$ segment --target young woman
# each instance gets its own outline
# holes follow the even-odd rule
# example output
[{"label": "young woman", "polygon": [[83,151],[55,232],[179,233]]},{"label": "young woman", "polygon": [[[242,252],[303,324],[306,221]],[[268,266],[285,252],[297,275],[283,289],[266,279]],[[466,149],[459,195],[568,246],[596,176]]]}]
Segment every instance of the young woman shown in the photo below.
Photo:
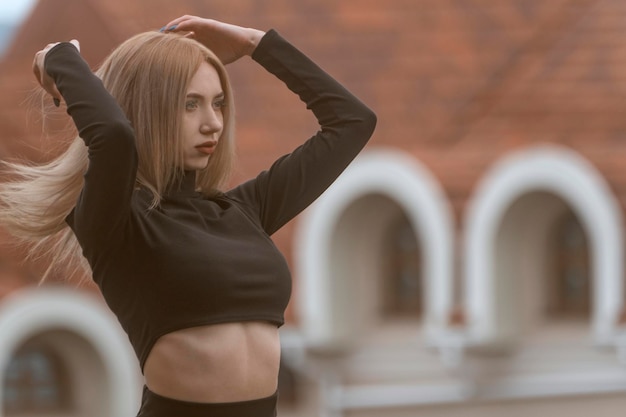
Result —
[{"label": "young woman", "polygon": [[[62,156],[44,166],[10,165],[15,179],[0,190],[0,220],[14,234],[38,248],[51,245],[55,263],[86,262],[110,309],[115,313],[133,345],[146,380],[139,417],[275,416],[280,349],[278,330],[291,292],[291,278],[286,262],[268,237],[314,201],[342,172],[369,140],[377,119],[368,108],[273,30],[266,32],[186,15],[168,23],[163,31],[140,34],[119,45],[94,76],[79,54],[78,42],[51,44],[36,54],[33,66],[36,78],[57,103],[63,99],[79,135]],[[249,56],[285,83],[312,111],[322,127],[313,137],[254,178],[228,191],[220,191],[229,173],[233,155],[233,97],[224,65],[245,56]]]}]

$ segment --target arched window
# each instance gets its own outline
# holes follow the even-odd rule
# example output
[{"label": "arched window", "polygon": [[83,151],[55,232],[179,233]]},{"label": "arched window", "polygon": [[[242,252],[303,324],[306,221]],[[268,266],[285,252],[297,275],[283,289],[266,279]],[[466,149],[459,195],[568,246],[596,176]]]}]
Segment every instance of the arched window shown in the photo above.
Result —
[{"label": "arched window", "polygon": [[18,350],[10,361],[5,372],[3,394],[4,401],[3,408],[6,416],[33,415],[40,415],[51,414],[69,410],[71,405],[70,401],[69,382],[62,362],[54,352],[44,346],[27,344]]},{"label": "arched window", "polygon": [[[359,338],[407,326],[419,327],[428,340],[437,341],[444,330],[443,325],[453,304],[454,232],[452,210],[444,192],[436,178],[412,156],[399,151],[380,149],[360,156],[302,218],[296,237],[298,288],[301,328],[308,345],[321,352],[332,353],[359,345]],[[419,319],[404,323],[391,317],[408,314]],[[397,322],[392,326],[378,326],[380,320]],[[419,274],[411,273],[419,265]],[[409,335],[411,331],[401,331],[401,335]]]},{"label": "arched window", "polygon": [[[497,163],[478,185],[467,209],[464,230],[465,291],[468,316],[468,333],[476,345],[497,346],[513,343],[520,334],[514,323],[511,304],[521,304],[525,311],[537,312],[539,317],[525,317],[524,323],[542,323],[543,319],[554,320],[558,314],[589,309],[588,317],[595,345],[612,346],[620,313],[623,309],[623,256],[624,250],[623,215],[619,202],[603,176],[583,157],[571,149],[554,145],[542,145],[513,153]],[[572,231],[579,226],[563,226],[560,233],[545,229],[548,234],[562,236],[558,238],[546,236],[549,247],[535,245],[524,249],[542,262],[528,261],[529,257],[516,251],[529,235],[541,236],[535,233],[546,226],[554,225],[557,217],[547,216],[542,207],[550,201],[536,194],[539,201],[529,195],[537,192],[551,194],[559,199],[565,207],[574,212],[587,235],[585,243],[574,236],[582,231]],[[587,252],[588,273],[585,279],[585,268],[571,262],[572,254]],[[527,293],[543,295],[543,299],[529,297],[522,301],[516,288],[526,285]],[[539,283],[515,278],[521,274],[541,277],[543,265],[548,268]],[[535,211],[523,213],[516,209],[519,199],[524,199]],[[563,260],[556,273],[548,270],[556,258]],[[503,268],[518,260],[526,260],[517,268]],[[531,219],[520,225],[520,218]],[[550,204],[556,212],[558,204]],[[573,259],[585,259],[574,254]]]},{"label": "arched window", "polygon": [[385,264],[382,276],[383,280],[382,284],[384,296],[382,313],[385,318],[419,318],[422,312],[422,282],[421,273],[422,269],[419,245],[414,230],[405,214],[401,212],[397,219],[390,224],[385,241],[384,251]]},{"label": "arched window", "polygon": [[590,273],[589,250],[585,233],[582,226],[573,212],[569,211],[557,222],[555,230],[555,255],[554,270],[550,285],[548,311],[549,317],[558,319],[587,318],[590,313]]},{"label": "arched window", "polygon": [[126,416],[135,415],[141,394],[140,388],[142,380],[137,363],[127,338],[101,301],[86,292],[52,286],[43,286],[39,288],[23,289],[1,300],[0,327],[3,331],[0,340],[0,394],[0,415],[4,417],[84,416],[95,417]]}]

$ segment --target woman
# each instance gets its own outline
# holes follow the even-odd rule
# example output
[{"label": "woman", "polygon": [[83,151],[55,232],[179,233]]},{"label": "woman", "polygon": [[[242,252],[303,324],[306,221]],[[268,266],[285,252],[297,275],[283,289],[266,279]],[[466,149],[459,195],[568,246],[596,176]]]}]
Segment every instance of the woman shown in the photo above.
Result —
[{"label": "woman", "polygon": [[[80,135],[58,159],[39,167],[10,164],[18,179],[4,186],[0,192],[0,213],[3,223],[17,236],[39,248],[52,242],[54,262],[66,264],[70,260],[87,261],[93,277],[133,344],[146,380],[140,417],[275,416],[280,349],[278,330],[292,289],[287,263],[268,237],[310,204],[339,176],[372,135],[376,119],[370,110],[273,30],[268,33],[192,16],[184,16],[167,24],[164,31],[139,34],[120,45],[106,60],[95,76],[80,56],[78,42],[51,44],[36,54],[33,66],[37,79],[58,104],[63,99]],[[283,81],[313,112],[322,127],[312,138],[253,179],[225,192],[219,191],[230,170],[233,150],[233,98],[224,65],[247,55]]]}]

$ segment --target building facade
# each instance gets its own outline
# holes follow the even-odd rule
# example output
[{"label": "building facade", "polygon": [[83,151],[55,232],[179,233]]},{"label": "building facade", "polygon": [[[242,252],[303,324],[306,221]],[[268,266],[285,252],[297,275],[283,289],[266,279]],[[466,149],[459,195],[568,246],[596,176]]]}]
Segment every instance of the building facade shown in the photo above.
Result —
[{"label": "building facade", "polygon": [[[432,0],[376,2],[367,1],[168,1],[40,0],[0,62],[0,89],[6,99],[0,110],[1,159],[21,156],[38,161],[56,152],[64,115],[57,113],[37,124],[23,103],[34,83],[28,73],[33,53],[52,40],[79,38],[85,58],[95,67],[113,46],[138,31],[156,29],[179,14],[196,14],[263,29],[276,28],[376,110],[380,122],[369,146],[315,204],[273,237],[287,257],[294,275],[294,292],[283,330],[280,416],[358,417],[551,415],[560,416],[618,416],[626,409],[626,326],[624,276],[624,209],[626,205],[626,77],[622,68],[626,62],[626,4],[618,0]],[[142,381],[125,336],[92,284],[77,287],[61,275],[38,287],[43,264],[23,264],[9,237],[3,235],[0,270],[0,369],[5,377],[0,393],[0,416],[132,416],[137,411]],[[304,110],[283,86],[248,60],[229,66],[236,94],[240,167],[233,184],[253,175],[306,139],[316,128]]]}]

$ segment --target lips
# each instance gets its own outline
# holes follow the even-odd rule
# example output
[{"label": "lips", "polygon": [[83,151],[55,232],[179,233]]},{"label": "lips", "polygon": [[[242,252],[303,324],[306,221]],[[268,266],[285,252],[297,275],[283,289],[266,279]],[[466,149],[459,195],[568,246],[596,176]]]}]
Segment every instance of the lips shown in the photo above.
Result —
[{"label": "lips", "polygon": [[217,141],[209,141],[204,143],[203,143],[195,147],[199,152],[207,155],[211,155],[214,152],[217,145]]}]

